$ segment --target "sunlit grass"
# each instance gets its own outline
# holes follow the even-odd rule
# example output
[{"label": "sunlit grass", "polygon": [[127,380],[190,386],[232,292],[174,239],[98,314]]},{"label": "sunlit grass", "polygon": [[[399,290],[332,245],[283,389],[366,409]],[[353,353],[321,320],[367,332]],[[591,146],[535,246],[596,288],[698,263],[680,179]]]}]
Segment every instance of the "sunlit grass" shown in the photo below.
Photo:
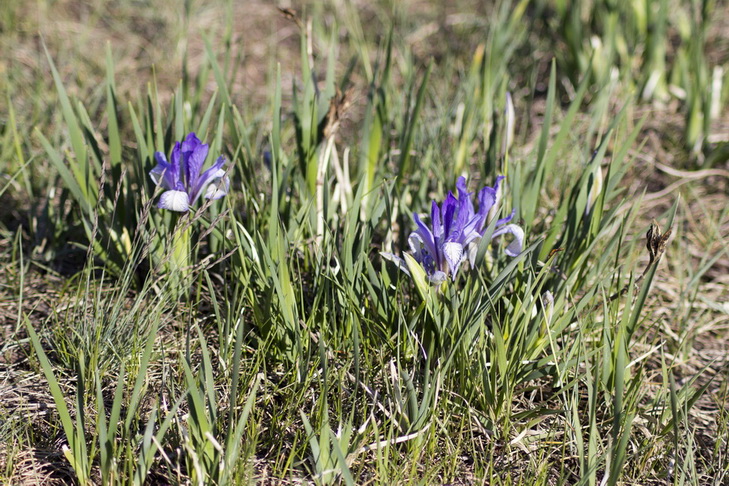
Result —
[{"label": "sunlit grass", "polygon": [[[10,483],[76,480],[79,484],[244,484],[285,480],[333,484],[627,484],[631,483],[720,484],[726,480],[726,380],[718,373],[725,365],[727,260],[724,148],[709,141],[712,102],[726,107],[724,84],[707,78],[710,1],[690,19],[691,2],[634,2],[634,6],[525,0],[491,8],[462,3],[438,16],[436,5],[336,2],[283,12],[259,4],[247,12],[227,2],[213,7],[186,2],[185,9],[158,14],[120,2],[114,33],[129,22],[152,23],[178,43],[166,60],[158,56],[141,86],[130,88],[128,48],[151,33],[141,32],[123,48],[93,46],[90,64],[63,48],[95,36],[109,6],[103,2],[69,15],[74,2],[46,5],[35,20],[22,8],[0,7],[0,23],[19,27],[0,31],[0,45],[23,41],[24,23],[37,23],[43,34],[33,51],[45,79],[28,86],[22,61],[2,58],[0,74],[8,83],[0,132],[0,273],[0,392],[9,399],[0,405],[0,478]],[[506,175],[498,218],[511,214],[527,234],[522,254],[510,258],[490,225],[477,251],[475,268],[464,264],[456,279],[434,287],[412,259],[409,277],[380,253],[408,254],[413,212],[429,221],[431,200],[442,201],[463,174],[471,192]],[[191,131],[210,144],[210,157],[225,154],[232,183],[229,195],[178,215],[156,207],[160,191],[149,177],[156,150],[166,154]],[[685,129],[678,157],[694,165],[664,170],[653,184],[640,180],[658,155],[643,111],[650,102],[678,101]],[[76,36],[60,36],[54,15],[86,16]],[[664,195],[670,177],[691,181]],[[677,47],[667,43],[676,28],[682,37]],[[222,28],[210,28],[210,18],[222,18]],[[507,92],[517,109],[507,116]],[[246,87],[245,76],[255,76],[260,84]],[[254,67],[246,55],[265,59]]]}]

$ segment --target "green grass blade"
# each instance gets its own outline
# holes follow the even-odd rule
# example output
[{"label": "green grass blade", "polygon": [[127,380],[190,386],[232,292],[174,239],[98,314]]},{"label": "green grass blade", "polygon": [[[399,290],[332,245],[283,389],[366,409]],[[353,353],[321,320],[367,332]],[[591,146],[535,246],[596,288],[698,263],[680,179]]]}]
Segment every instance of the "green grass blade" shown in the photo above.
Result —
[{"label": "green grass blade", "polygon": [[[247,423],[249,415],[253,409],[261,379],[261,375],[258,375],[255,380],[252,386],[245,404],[237,421],[234,432],[226,438],[226,450],[225,455],[226,469],[232,471],[238,461],[240,450],[240,446],[244,428]],[[231,407],[235,406],[231,402]]]},{"label": "green grass blade", "polygon": [[127,416],[124,425],[125,431],[129,431],[136,411],[142,397],[142,388],[147,377],[146,374],[152,354],[155,340],[157,336],[158,320],[153,320],[147,337],[147,341],[140,361],[139,368],[127,410]]},{"label": "green grass blade", "polygon": [[60,76],[50,55],[44,43],[43,46],[49,64],[61,107],[62,114],[66,123],[74,152],[75,160],[72,164],[72,171],[84,194],[84,200],[90,203],[95,202],[98,189],[94,186],[96,182],[90,169],[83,132],[71,104]]},{"label": "green grass blade", "polygon": [[65,454],[77,475],[78,479],[81,484],[85,484],[88,480],[86,449],[85,437],[83,434],[83,424],[80,425],[81,435],[77,435],[73,419],[71,417],[65,401],[63,393],[56,378],[51,365],[45,353],[38,337],[34,329],[27,316],[24,316],[25,325],[30,339],[37,356],[40,364],[49,386],[66,438],[69,443],[70,449]]},{"label": "green grass blade", "polygon": [[424,104],[425,95],[433,65],[431,62],[427,68],[417,93],[415,105],[412,111],[407,118],[407,122],[404,126],[405,130],[400,146],[399,181],[402,180],[402,176],[410,172],[410,153],[416,129],[418,125],[419,116]]}]

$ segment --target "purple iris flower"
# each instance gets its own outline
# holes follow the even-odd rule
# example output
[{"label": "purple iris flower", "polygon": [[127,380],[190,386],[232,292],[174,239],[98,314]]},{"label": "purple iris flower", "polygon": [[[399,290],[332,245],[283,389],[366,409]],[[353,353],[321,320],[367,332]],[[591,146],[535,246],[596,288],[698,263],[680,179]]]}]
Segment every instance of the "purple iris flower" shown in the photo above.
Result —
[{"label": "purple iris flower", "polygon": [[[449,274],[454,281],[460,266],[467,258],[471,266],[474,265],[479,242],[491,220],[498,210],[501,194],[500,183],[505,177],[499,176],[494,187],[483,187],[478,193],[478,211],[474,210],[470,194],[466,188],[466,178],[460,177],[457,182],[458,198],[451,191],[440,206],[433,200],[431,208],[431,226],[425,225],[417,214],[412,215],[418,228],[409,235],[408,241],[413,257],[423,267],[431,282],[437,284],[445,281]],[[509,233],[515,237],[504,250],[507,255],[514,257],[521,253],[524,240],[524,230],[515,224],[507,224],[514,216],[513,212],[509,216],[497,221],[491,239]],[[396,262],[399,266],[407,271],[407,266],[404,261],[395,255],[384,254],[385,257]]]},{"label": "purple iris flower", "polygon": [[212,166],[201,173],[202,168],[208,154],[209,146],[198,139],[195,133],[191,132],[182,143],[176,142],[171,154],[169,163],[163,153],[159,151],[155,153],[157,164],[150,172],[150,176],[154,182],[165,190],[160,197],[158,208],[181,212],[187,212],[204,192],[204,198],[213,200],[220,199],[228,193],[230,182],[223,167],[226,160],[221,155]]}]

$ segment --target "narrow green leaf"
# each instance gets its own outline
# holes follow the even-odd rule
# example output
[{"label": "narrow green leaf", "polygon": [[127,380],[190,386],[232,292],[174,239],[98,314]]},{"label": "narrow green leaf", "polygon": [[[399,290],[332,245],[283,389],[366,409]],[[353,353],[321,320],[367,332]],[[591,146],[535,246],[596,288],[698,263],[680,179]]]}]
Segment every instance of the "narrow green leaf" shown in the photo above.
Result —
[{"label": "narrow green leaf", "polygon": [[86,446],[85,437],[83,434],[83,424],[81,424],[81,435],[78,435],[66,404],[63,393],[53,372],[52,367],[45,353],[38,337],[28,317],[24,315],[24,321],[29,337],[34,348],[43,372],[48,382],[51,393],[59,415],[65,435],[70,447],[66,454],[67,459],[68,459],[75,471],[80,483],[86,484],[88,476],[85,468],[88,462],[86,455]]},{"label": "narrow green leaf", "polygon": [[[259,374],[256,378],[247,398],[243,409],[237,421],[234,432],[226,437],[226,447],[225,460],[228,470],[232,471],[238,461],[240,446],[243,434],[243,430],[248,420],[248,418],[254,406],[258,389],[262,375]],[[236,404],[231,403],[231,409]],[[230,423],[233,423],[231,418]]]},{"label": "narrow green leaf", "polygon": [[207,36],[203,36],[205,47],[205,51],[208,59],[212,67],[214,76],[219,90],[222,93],[223,103],[227,105],[232,104],[227,81],[226,83],[225,77],[217,61],[214,50]]},{"label": "narrow green leaf", "polygon": [[48,61],[61,106],[61,110],[68,129],[75,156],[74,171],[76,177],[87,196],[95,197],[95,193],[91,190],[92,176],[89,169],[86,148],[83,133],[76,117],[62,81],[51,56],[44,42],[43,47]]},{"label": "narrow green leaf", "polygon": [[146,371],[148,367],[157,333],[158,321],[154,319],[147,335],[147,340],[140,362],[134,386],[130,397],[130,401],[127,410],[127,416],[124,425],[125,431],[129,431],[138,406],[142,397],[142,388],[147,377]]},{"label": "narrow green leaf", "polygon": [[50,160],[60,175],[65,185],[69,190],[74,198],[80,206],[85,215],[89,216],[92,215],[95,201],[86,190],[84,185],[80,185],[75,174],[70,171],[62,157],[39,130],[37,128],[35,132],[48,155]]},{"label": "narrow green leaf", "polygon": [[416,102],[412,112],[408,118],[408,122],[405,125],[405,133],[400,145],[400,159],[398,176],[398,181],[403,180],[402,175],[410,173],[410,153],[421,109],[423,108],[425,95],[433,65],[431,62],[427,68],[424,76],[417,93]]}]

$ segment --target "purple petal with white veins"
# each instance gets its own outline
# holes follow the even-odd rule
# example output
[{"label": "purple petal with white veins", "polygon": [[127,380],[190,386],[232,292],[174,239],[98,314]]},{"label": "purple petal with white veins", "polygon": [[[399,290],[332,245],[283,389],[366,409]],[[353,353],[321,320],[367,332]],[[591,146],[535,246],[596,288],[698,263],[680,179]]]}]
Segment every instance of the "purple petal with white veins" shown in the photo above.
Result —
[{"label": "purple petal with white veins", "polygon": [[446,242],[443,246],[442,250],[443,250],[444,257],[448,265],[451,276],[455,280],[458,269],[464,258],[464,246],[457,242]]},{"label": "purple petal with white veins", "polygon": [[219,157],[213,166],[201,174],[202,169],[209,151],[209,146],[198,139],[194,132],[190,132],[182,142],[176,142],[170,154],[170,163],[162,152],[155,152],[157,164],[149,173],[153,182],[167,191],[162,195],[158,204],[160,208],[183,212],[189,210],[190,206],[194,204],[201,195],[208,199],[219,199],[226,195],[230,188],[230,181],[223,167],[225,161],[224,157]]},{"label": "purple petal with white veins", "polygon": [[454,277],[463,256],[463,248],[466,242],[465,239],[466,234],[465,230],[467,226],[469,216],[467,202],[462,200],[458,202],[458,208],[457,213],[449,229],[444,242],[440,248],[445,257],[447,263],[450,268],[452,277]]},{"label": "purple petal with white veins", "polygon": [[478,214],[476,214],[468,221],[464,227],[462,237],[464,241],[464,245],[466,244],[474,238],[481,236],[480,227],[481,229],[483,217]]},{"label": "purple petal with white veins", "polygon": [[514,236],[514,238],[505,249],[505,253],[509,256],[514,257],[518,256],[522,252],[524,237],[524,230],[515,224],[508,224],[498,229],[493,233],[492,238],[493,239],[504,234],[510,234]]},{"label": "purple petal with white veins", "polygon": [[189,209],[189,198],[186,191],[170,190],[163,193],[158,204],[158,208],[179,212],[187,212]]},{"label": "purple petal with white veins", "polygon": [[408,237],[408,243],[411,252],[417,261],[422,262],[422,257],[423,249],[427,247],[421,235],[417,232],[412,232]]}]

